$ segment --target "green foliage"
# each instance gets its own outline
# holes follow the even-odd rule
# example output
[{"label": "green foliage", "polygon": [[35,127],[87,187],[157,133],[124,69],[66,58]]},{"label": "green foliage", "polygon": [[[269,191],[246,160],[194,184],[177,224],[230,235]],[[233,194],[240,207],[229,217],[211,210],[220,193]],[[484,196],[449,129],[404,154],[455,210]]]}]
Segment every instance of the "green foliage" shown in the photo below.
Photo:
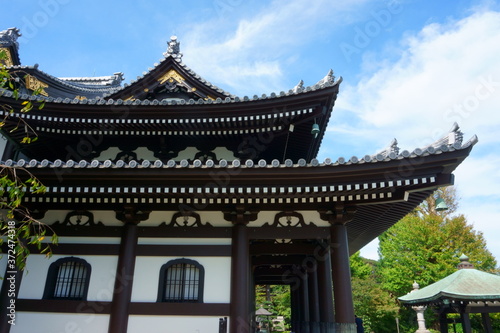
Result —
[{"label": "green foliage", "polygon": [[[39,194],[45,193],[45,186],[35,177],[26,170],[22,168],[0,165],[0,235],[0,247],[5,241],[8,268],[12,270],[17,269],[24,270],[26,259],[30,253],[30,247],[35,247],[39,253],[44,253],[49,257],[52,253],[50,244],[57,244],[57,235],[51,232],[50,243],[43,242],[47,234],[47,226],[33,218],[22,206],[22,199],[26,193]],[[18,77],[14,77],[3,64],[1,60],[6,58],[5,52],[0,52],[0,89],[8,89],[12,91],[15,98],[19,98],[19,91],[18,87],[19,81]],[[20,143],[30,143],[36,140],[37,136],[28,124],[18,116],[17,125],[10,132],[15,131],[23,124],[25,136]],[[14,109],[11,105],[0,104],[0,109],[4,111],[4,117],[0,123],[1,130],[12,116]],[[32,101],[24,101],[19,112],[29,112],[34,106]],[[40,91],[33,91],[34,96]],[[43,102],[38,106],[43,109]]]},{"label": "green foliage", "polygon": [[49,256],[52,254],[50,243],[55,244],[57,241],[57,235],[52,233],[49,243],[44,243],[43,241],[47,235],[47,226],[33,218],[27,211],[22,208],[22,199],[26,193],[28,191],[34,194],[40,194],[45,192],[45,186],[29,173],[25,169],[8,167],[4,165],[0,165],[0,198],[4,199],[0,201],[0,232],[3,237],[0,238],[0,247],[5,241],[7,244],[8,265],[15,264],[19,270],[24,269],[26,259],[30,253],[29,246],[31,245],[35,246],[39,253],[44,253]]},{"label": "green foliage", "polygon": [[392,332],[396,331],[396,323],[395,319],[398,315],[399,306],[389,293],[382,289],[376,278],[376,262],[364,258],[357,252],[350,258],[351,268],[351,279],[353,294],[354,309],[357,316],[361,318],[366,332]]},{"label": "green foliage", "polygon": [[379,249],[380,259],[379,273],[383,288],[389,291],[396,297],[402,296],[411,290],[413,281],[417,281],[422,287],[440,280],[455,271],[461,254],[467,254],[477,269],[491,272],[495,270],[496,262],[493,256],[486,248],[486,244],[482,233],[474,231],[471,225],[467,224],[466,218],[462,215],[448,219],[435,215],[428,215],[421,217],[409,214],[379,237],[380,241]]},{"label": "green foliage", "polygon": [[286,285],[256,285],[256,310],[263,306],[263,308],[272,313],[272,316],[269,316],[269,321],[278,316],[283,316],[285,320],[285,329],[290,329],[291,315],[291,301],[290,286]]},{"label": "green foliage", "polygon": [[[17,123],[9,132],[13,132],[19,130],[21,127],[24,132],[24,136],[21,141],[21,143],[26,144],[36,141],[38,137],[35,131],[25,120],[20,117],[13,119],[12,115],[15,110],[13,106],[6,104],[0,104],[0,108],[4,113],[3,117],[0,121],[0,129],[4,128],[8,120]],[[20,71],[11,71],[2,63],[6,58],[5,51],[0,51],[0,89],[4,89],[9,90],[13,93],[13,97],[17,100],[19,97],[19,88],[22,82],[21,77],[26,76]],[[36,103],[30,100],[22,101],[19,112],[25,113],[31,111],[36,106],[40,110],[44,107],[45,103],[43,99],[37,99]],[[32,96],[38,96],[43,88],[40,88],[32,92]],[[0,91],[0,96],[2,95],[2,91]]]},{"label": "green foliage", "polygon": [[[482,233],[474,230],[463,215],[452,216],[450,212],[444,213],[436,211],[434,206],[437,195],[433,195],[428,199],[412,213],[408,215],[380,236],[379,251],[380,260],[377,269],[377,278],[382,288],[391,294],[393,299],[402,296],[411,291],[413,282],[418,282],[421,288],[438,281],[455,272],[461,255],[466,254],[471,262],[478,270],[495,273],[497,264],[496,260],[486,247],[486,243]],[[403,331],[413,332],[416,326],[415,313],[410,309],[400,308],[400,323]],[[457,207],[455,190],[446,190],[440,189],[439,194],[453,210]],[[426,314],[426,323],[429,328],[438,329],[437,317],[429,308]]]}]

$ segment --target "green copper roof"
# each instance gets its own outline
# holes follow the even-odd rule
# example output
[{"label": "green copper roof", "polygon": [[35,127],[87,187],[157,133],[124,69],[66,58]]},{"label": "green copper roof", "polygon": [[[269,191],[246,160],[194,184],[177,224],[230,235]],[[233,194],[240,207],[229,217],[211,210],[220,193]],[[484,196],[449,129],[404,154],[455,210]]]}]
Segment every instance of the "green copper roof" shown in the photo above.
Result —
[{"label": "green copper roof", "polygon": [[461,269],[435,283],[421,289],[415,290],[404,296],[398,298],[402,303],[407,304],[437,303],[444,299],[453,300],[484,301],[489,301],[500,300],[500,276],[468,268],[470,269]]}]

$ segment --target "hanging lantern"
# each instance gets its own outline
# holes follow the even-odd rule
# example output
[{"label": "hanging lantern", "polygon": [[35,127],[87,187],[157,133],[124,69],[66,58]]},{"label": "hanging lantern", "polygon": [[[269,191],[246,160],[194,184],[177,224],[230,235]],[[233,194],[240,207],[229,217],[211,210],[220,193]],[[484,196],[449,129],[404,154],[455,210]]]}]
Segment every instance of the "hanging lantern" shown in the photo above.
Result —
[{"label": "hanging lantern", "polygon": [[320,130],[319,125],[315,123],[315,125],[314,123],[312,127],[311,134],[313,134],[316,138],[317,136],[320,132]]},{"label": "hanging lantern", "polygon": [[435,202],[435,210],[438,211],[443,211],[448,210],[448,207],[445,202],[441,197],[438,197]]}]

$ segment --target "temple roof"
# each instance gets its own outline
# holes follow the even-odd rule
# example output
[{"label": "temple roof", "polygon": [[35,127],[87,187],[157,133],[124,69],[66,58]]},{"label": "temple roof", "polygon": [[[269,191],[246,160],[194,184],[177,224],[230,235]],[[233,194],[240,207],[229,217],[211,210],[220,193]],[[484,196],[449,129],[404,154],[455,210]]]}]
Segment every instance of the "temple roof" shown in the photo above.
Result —
[{"label": "temple roof", "polygon": [[[57,97],[31,96],[25,92],[15,99],[13,93],[7,90],[0,90],[0,102],[11,105],[16,109],[21,109],[23,101],[45,102],[42,110],[34,109],[28,113],[15,113],[17,117],[25,119],[39,135],[39,140],[32,144],[20,147],[29,158],[54,160],[66,155],[65,146],[78,144],[82,135],[102,134],[106,139],[106,143],[112,144],[116,141],[123,145],[129,138],[134,145],[140,142],[147,146],[157,146],[162,137],[168,138],[174,146],[195,142],[198,138],[222,145],[236,145],[231,150],[236,151],[238,145],[250,136],[258,136],[268,132],[273,139],[265,144],[271,148],[260,151],[254,159],[264,158],[269,162],[274,158],[297,160],[303,158],[309,160],[315,157],[318,151],[327,126],[338,91],[341,79],[333,82],[333,78],[312,87],[292,90],[276,95],[248,98],[203,99],[175,100],[150,100],[76,99]],[[24,133],[19,131],[8,134],[16,141],[20,142]],[[16,126],[17,118],[12,118],[5,128],[6,131]],[[311,129],[315,123],[318,128],[318,135],[311,135]],[[41,151],[37,146],[49,145],[52,149]],[[246,159],[245,154],[238,156],[242,159]],[[198,145],[204,141],[196,141]]]},{"label": "temple roof", "polygon": [[[65,209],[69,202],[76,209],[116,209],[124,203],[139,203],[149,210],[176,210],[183,204],[210,210],[229,210],[235,205],[242,205],[251,210],[278,210],[285,211],[308,210],[323,210],[326,217],[333,215],[332,207],[340,207],[349,219],[347,225],[350,253],[356,252],[411,211],[438,187],[453,184],[453,170],[466,158],[477,141],[475,136],[465,143],[460,141],[461,132],[450,132],[447,143],[440,140],[424,149],[418,148],[412,151],[390,152],[349,158],[327,159],[323,162],[314,159],[309,162],[303,159],[295,163],[291,160],[284,161],[274,160],[269,163],[264,160],[205,161],[171,160],[166,163],[159,161],[114,161],[34,160],[4,161],[6,165],[23,167],[43,181],[47,188],[47,194],[40,196],[27,194],[25,203],[34,209]],[[412,174],[401,173],[401,165],[413,165]],[[322,236],[328,237],[330,231],[320,232]],[[305,236],[306,229],[301,229]]]},{"label": "temple roof", "polygon": [[[434,283],[421,289],[415,289],[407,295],[398,298],[402,303],[410,305],[435,304],[449,304],[455,301],[470,301],[474,302],[485,301],[500,301],[500,276],[480,271],[469,266],[461,269]],[[469,259],[463,256],[459,259],[463,262]]]}]

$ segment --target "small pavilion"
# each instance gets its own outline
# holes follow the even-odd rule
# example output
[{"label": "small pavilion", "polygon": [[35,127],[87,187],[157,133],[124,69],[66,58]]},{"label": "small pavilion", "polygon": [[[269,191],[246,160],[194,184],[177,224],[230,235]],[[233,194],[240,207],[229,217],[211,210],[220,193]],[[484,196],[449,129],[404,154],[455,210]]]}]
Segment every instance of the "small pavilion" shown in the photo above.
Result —
[{"label": "small pavilion", "polygon": [[440,321],[440,331],[443,333],[448,333],[448,326],[447,313],[459,313],[461,317],[461,323],[463,327],[463,332],[468,333],[472,332],[469,313],[481,313],[483,322],[484,332],[493,332],[489,314],[500,312],[500,276],[493,274],[480,271],[474,268],[467,256],[463,255],[460,258],[460,264],[457,266],[458,270],[450,275],[422,289],[414,290],[410,293],[404,296],[397,298],[405,305],[414,308],[429,306],[433,307],[439,315]]}]

